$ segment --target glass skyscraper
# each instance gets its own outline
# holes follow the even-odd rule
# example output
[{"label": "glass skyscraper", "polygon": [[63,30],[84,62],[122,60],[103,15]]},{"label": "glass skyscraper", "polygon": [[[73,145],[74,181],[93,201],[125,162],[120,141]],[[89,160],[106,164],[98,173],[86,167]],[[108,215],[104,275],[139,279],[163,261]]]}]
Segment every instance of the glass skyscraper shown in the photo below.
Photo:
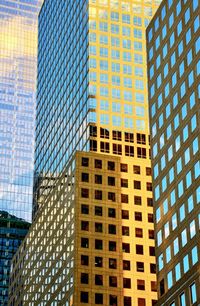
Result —
[{"label": "glass skyscraper", "polygon": [[38,0],[34,0],[30,1],[26,0],[12,0],[8,1],[1,1],[0,6],[0,210],[9,212],[11,214],[29,221],[32,219],[32,199],[33,179],[35,123],[36,91],[37,43],[37,22],[38,12],[42,1]]},{"label": "glass skyscraper", "polygon": [[[159,6],[160,0],[146,1],[125,1],[104,0],[100,1],[76,1],[72,2],[45,1],[39,19],[38,81],[36,128],[35,181],[36,202],[35,211],[42,200],[41,194],[47,194],[47,184],[51,189],[54,179],[61,174],[69,159],[76,150],[80,150],[129,156],[149,156],[147,148],[137,148],[133,143],[133,130],[138,132],[138,137],[135,133],[135,144],[137,138],[139,144],[148,143],[148,103],[146,81],[146,49],[145,30],[155,10]],[[127,133],[124,137],[116,135],[122,130]],[[118,11],[122,9],[122,16]],[[146,138],[143,142],[142,137]]]},{"label": "glass skyscraper", "polygon": [[159,299],[157,305],[177,306],[199,305],[200,301],[200,180],[200,155],[199,146],[200,140],[199,126],[200,122],[199,111],[200,89],[200,0],[187,1],[171,0],[164,0],[149,26],[147,30],[148,65],[150,118],[152,145],[152,160],[153,186],[155,207],[155,228]]}]

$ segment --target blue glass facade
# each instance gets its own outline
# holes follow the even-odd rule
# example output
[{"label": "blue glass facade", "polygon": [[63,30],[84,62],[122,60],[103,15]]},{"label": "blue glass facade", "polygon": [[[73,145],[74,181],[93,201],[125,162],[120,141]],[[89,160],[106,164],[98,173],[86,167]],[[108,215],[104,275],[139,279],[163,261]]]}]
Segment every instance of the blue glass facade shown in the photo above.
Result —
[{"label": "blue glass facade", "polygon": [[88,18],[87,1],[66,1],[46,0],[44,4],[39,16],[38,57],[38,81],[36,125],[36,142],[35,165],[36,178],[35,187],[51,183],[53,177],[57,177],[60,174],[75,150],[86,150],[87,138],[88,140],[87,125],[88,75],[88,34]]},{"label": "blue glass facade", "polygon": [[10,1],[1,1],[0,4],[0,70],[0,209],[8,212],[21,218],[31,221],[32,211],[32,200],[34,152],[35,104],[36,96],[35,92],[36,82],[37,38],[37,17],[41,1],[37,0],[27,1],[29,0],[12,0]]},{"label": "blue glass facade", "polygon": [[21,243],[28,231],[30,224],[21,219],[15,217],[3,211],[0,211],[0,305],[7,305],[8,299],[8,293],[9,277],[11,261],[13,256],[16,252]]},{"label": "blue glass facade", "polygon": [[153,186],[155,205],[155,228],[158,280],[158,286],[159,300],[157,305],[197,305],[200,301],[200,280],[199,275],[200,259],[200,164],[199,145],[200,141],[199,130],[200,64],[200,1],[196,0],[189,1],[171,0],[164,0],[148,28],[147,37],[149,86],[152,156]]},{"label": "blue glass facade", "polygon": [[88,96],[87,91],[88,76],[87,57],[87,46],[88,42],[87,31],[87,22],[88,18],[87,5],[87,1],[55,1],[45,1],[39,17],[38,84],[37,118],[36,125],[36,173],[44,175],[56,175],[61,172],[72,153],[77,149],[83,149],[86,144],[86,122],[87,108],[86,104]]}]

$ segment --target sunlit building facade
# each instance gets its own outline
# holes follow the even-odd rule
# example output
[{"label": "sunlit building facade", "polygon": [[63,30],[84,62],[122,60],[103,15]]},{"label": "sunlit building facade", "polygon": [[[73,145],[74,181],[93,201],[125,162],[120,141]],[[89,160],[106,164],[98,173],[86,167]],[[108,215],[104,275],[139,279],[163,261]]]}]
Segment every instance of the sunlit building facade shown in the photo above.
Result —
[{"label": "sunlit building facade", "polygon": [[31,222],[32,216],[33,175],[34,155],[34,141],[36,94],[37,44],[37,18],[40,6],[42,1],[38,0],[28,1],[14,0],[8,1],[1,1],[0,6],[0,136],[0,209]]},{"label": "sunlit building facade", "polygon": [[[51,302],[55,305],[126,305],[150,306],[155,305],[157,298],[154,244],[153,210],[148,118],[148,103],[146,67],[146,47],[145,30],[160,1],[119,1],[115,0],[81,1],[51,1],[45,0],[39,16],[38,90],[36,135],[35,188],[35,220],[25,241],[13,261],[10,291],[10,305],[46,304]],[[24,291],[20,290],[23,283]]]},{"label": "sunlit building facade", "polygon": [[196,0],[188,1],[164,0],[147,30],[148,64],[150,119],[152,146],[152,164],[155,217],[156,254],[157,260],[159,305],[174,306],[199,305],[200,301],[200,208],[200,165],[199,140],[200,59],[200,2]]}]

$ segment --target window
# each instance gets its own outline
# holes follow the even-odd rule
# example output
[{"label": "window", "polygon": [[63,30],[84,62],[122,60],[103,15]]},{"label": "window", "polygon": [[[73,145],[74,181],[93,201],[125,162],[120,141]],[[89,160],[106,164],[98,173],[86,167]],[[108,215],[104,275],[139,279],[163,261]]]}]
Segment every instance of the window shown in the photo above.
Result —
[{"label": "window", "polygon": [[102,31],[107,32],[108,30],[108,24],[105,22],[99,22],[99,30]]},{"label": "window", "polygon": [[191,286],[190,284],[190,296],[192,304],[196,303],[197,301],[197,296],[196,285],[194,282]]},{"label": "window", "polygon": [[116,200],[116,196],[114,192],[108,192],[108,200],[112,201],[113,202],[117,201]]},{"label": "window", "polygon": [[105,138],[109,139],[109,130],[102,128],[100,128],[100,136],[101,138]]},{"label": "window", "polygon": [[129,278],[123,278],[123,288],[131,288],[131,279]]},{"label": "window", "polygon": [[109,149],[110,151],[109,147],[109,143],[105,142],[100,142],[100,148],[101,152],[104,152],[109,153]]},{"label": "window", "polygon": [[96,274],[95,277],[95,285],[103,285],[103,275]]},{"label": "window", "polygon": [[137,157],[140,158],[146,158],[146,148],[144,148],[138,147],[137,150]]},{"label": "window", "polygon": [[95,159],[95,168],[100,169],[102,169],[102,160]]},{"label": "window", "polygon": [[[120,113],[121,107],[120,103],[114,102],[112,102],[112,111],[115,112]],[[118,118],[119,121],[119,117],[115,116],[113,117],[116,119],[116,123]]]},{"label": "window", "polygon": [[118,144],[113,144],[113,154],[123,155],[122,154],[122,145]]},{"label": "window", "polygon": [[81,197],[84,198],[89,198],[89,189],[85,188],[81,188]]},{"label": "window", "polygon": [[117,296],[113,295],[109,295],[109,305],[112,306],[116,306],[117,304]]},{"label": "window", "polygon": [[108,217],[115,218],[116,216],[116,210],[113,208],[108,208]]},{"label": "window", "polygon": [[150,267],[150,273],[155,274],[156,274],[156,264],[152,264],[151,262]]},{"label": "window", "polygon": [[149,255],[151,256],[155,256],[155,247],[151,247],[150,245],[149,250]]},{"label": "window", "polygon": [[129,236],[129,227],[127,226],[122,226],[122,235],[125,236]]},{"label": "window", "polygon": [[149,223],[153,223],[154,221],[153,214],[150,214],[149,212],[148,217],[148,221]]},{"label": "window", "polygon": [[85,204],[81,204],[81,213],[84,214],[89,214],[89,206]]},{"label": "window", "polygon": [[111,20],[115,21],[119,21],[119,13],[115,12],[111,12]]},{"label": "window", "polygon": [[130,272],[131,268],[131,264],[129,260],[123,260],[123,270],[129,270]]},{"label": "window", "polygon": [[144,251],[143,253],[143,245],[140,245],[136,244],[136,254],[141,255],[143,255]]},{"label": "window", "polygon": [[84,248],[89,248],[89,240],[90,239],[86,238],[81,237],[81,247]]},{"label": "window", "polygon": [[127,210],[122,210],[122,219],[129,219],[129,211]]},{"label": "window", "polygon": [[125,132],[125,142],[129,142],[133,143],[134,141],[134,134],[132,133]]},{"label": "window", "polygon": [[89,298],[89,294],[90,293],[86,292],[81,291],[80,296],[80,302],[83,303],[88,303]]},{"label": "window", "polygon": [[151,168],[150,167],[146,167],[146,174],[147,176],[151,176]]},{"label": "window", "polygon": [[102,184],[102,175],[95,175],[95,184]]},{"label": "window", "polygon": [[138,279],[137,282],[137,289],[140,290],[145,290],[145,281],[143,280]]},{"label": "window", "polygon": [[180,302],[180,306],[186,306],[186,299],[184,291],[179,297]]},{"label": "window", "polygon": [[109,251],[114,251],[115,253],[116,249],[116,242],[114,241],[109,241]]},{"label": "window", "polygon": [[134,196],[134,204],[137,205],[142,205],[142,198],[139,196]]},{"label": "window", "polygon": [[122,251],[126,253],[130,253],[130,244],[128,243],[122,243]]},{"label": "window", "polygon": [[146,300],[143,298],[138,298],[138,306],[146,306]]},{"label": "window", "polygon": [[154,239],[154,230],[148,230],[148,235],[149,239]]},{"label": "window", "polygon": [[82,157],[82,166],[87,167],[89,166],[89,158]]},{"label": "window", "polygon": [[135,212],[135,221],[142,221],[142,213],[140,212]]},{"label": "window", "polygon": [[115,177],[108,176],[108,185],[111,186],[115,186]]},{"label": "window", "polygon": [[140,190],[141,188],[141,182],[139,181],[134,180],[134,189],[136,189]]},{"label": "window", "polygon": [[98,216],[102,216],[102,207],[100,206],[95,206],[95,215]]},{"label": "window", "polygon": [[123,179],[122,177],[121,182],[121,187],[128,188],[128,179]]},{"label": "window", "polygon": [[81,265],[87,265],[88,267],[89,263],[89,256],[85,255],[81,255]]},{"label": "window", "polygon": [[146,184],[146,190],[148,191],[152,191],[152,183],[148,182]]},{"label": "window", "polygon": [[122,305],[127,306],[131,306],[132,305],[131,298],[131,297],[124,296],[124,304]]},{"label": "window", "polygon": [[121,194],[121,202],[124,203],[128,203],[129,199],[128,200],[128,195],[126,194]]},{"label": "window", "polygon": [[95,257],[95,267],[102,267],[103,265],[103,258],[101,257]]},{"label": "window", "polygon": [[98,304],[102,305],[103,303],[103,294],[101,293],[95,293],[95,304]]},{"label": "window", "polygon": [[99,239],[95,239],[95,249],[100,250],[104,249],[103,248],[103,241]]},{"label": "window", "polygon": [[135,228],[135,237],[142,238],[143,236],[143,229],[139,228]]},{"label": "window", "polygon": [[115,235],[116,233],[116,225],[110,224],[108,226],[108,233],[111,234]]},{"label": "window", "polygon": [[95,190],[95,199],[98,200],[102,200],[102,191],[100,190]]},{"label": "window", "polygon": [[144,272],[144,263],[142,262],[136,262],[136,268],[137,272]]},{"label": "window", "polygon": [[108,161],[108,170],[110,170],[114,171],[115,169],[115,163],[111,161]]},{"label": "window", "polygon": [[115,276],[109,276],[109,286],[112,287],[117,287],[117,277]]},{"label": "window", "polygon": [[137,135],[137,143],[140,144],[146,144],[146,135],[144,134],[137,133],[136,137]]},{"label": "window", "polygon": [[128,164],[120,164],[120,168],[121,172],[128,172]]},{"label": "window", "polygon": [[113,130],[112,135],[113,140],[117,140],[121,141],[122,139],[121,132],[119,131],[114,131]]},{"label": "window", "polygon": [[89,221],[81,221],[81,230],[88,231],[89,231]]},{"label": "window", "polygon": [[167,279],[168,289],[170,289],[173,285],[173,280],[172,271],[170,271],[167,275]]},{"label": "window", "polygon": [[95,137],[97,136],[97,127],[95,126],[90,125],[90,136]]},{"label": "window", "polygon": [[151,291],[153,292],[157,292],[157,285],[156,281],[151,281]]},{"label": "window", "polygon": [[109,268],[112,269],[116,269],[117,267],[117,259],[111,258],[109,258]]},{"label": "window", "polygon": [[160,295],[162,296],[165,292],[165,285],[164,280],[163,278],[160,282]]},{"label": "window", "polygon": [[125,145],[125,156],[134,156],[134,147],[133,146],[129,146]]},{"label": "window", "polygon": [[89,282],[89,277],[88,273],[81,273],[81,280],[80,280],[82,284],[88,284]]},{"label": "window", "polygon": [[103,232],[103,225],[104,224],[100,223],[95,222],[95,232]]}]

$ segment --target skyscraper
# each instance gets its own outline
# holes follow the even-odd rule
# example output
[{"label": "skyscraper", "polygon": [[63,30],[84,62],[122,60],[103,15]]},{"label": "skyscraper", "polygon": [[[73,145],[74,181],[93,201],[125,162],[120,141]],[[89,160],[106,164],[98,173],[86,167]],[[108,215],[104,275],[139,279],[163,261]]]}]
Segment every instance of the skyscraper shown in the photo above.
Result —
[{"label": "skyscraper", "polygon": [[36,92],[37,42],[37,17],[41,1],[37,0],[30,1],[14,0],[9,1],[1,1],[0,6],[0,135],[0,209],[25,220],[31,221],[32,217],[32,202],[34,151],[34,134],[35,122]]},{"label": "skyscraper", "polygon": [[187,1],[169,0],[163,1],[147,30],[148,66],[150,113],[150,118],[152,145],[152,161],[153,183],[156,223],[155,227],[157,264],[158,268],[159,305],[168,305],[172,306],[179,305],[196,305],[200,303],[200,264],[199,260],[200,254],[200,205],[200,171],[199,148],[199,110],[200,88],[199,82],[200,72],[200,24],[199,20],[200,4],[198,0]]},{"label": "skyscraper", "polygon": [[32,219],[33,176],[34,154],[34,140],[36,97],[37,39],[37,20],[39,8],[41,4],[40,0],[12,0],[8,1],[1,1],[0,6],[0,212],[0,305],[7,305],[8,297],[8,285],[11,259],[23,239],[28,231],[29,223]]},{"label": "skyscraper", "polygon": [[[13,262],[10,293],[10,305],[35,303],[42,304],[48,303],[72,305],[128,305],[153,306],[157,300],[155,268],[153,212],[149,142],[146,64],[146,51],[145,29],[159,1],[109,1],[105,0],[93,1],[51,1],[45,0],[39,16],[38,85],[37,119],[36,130],[36,185],[35,219],[27,238],[17,254]],[[23,283],[24,291],[20,290]]]}]

